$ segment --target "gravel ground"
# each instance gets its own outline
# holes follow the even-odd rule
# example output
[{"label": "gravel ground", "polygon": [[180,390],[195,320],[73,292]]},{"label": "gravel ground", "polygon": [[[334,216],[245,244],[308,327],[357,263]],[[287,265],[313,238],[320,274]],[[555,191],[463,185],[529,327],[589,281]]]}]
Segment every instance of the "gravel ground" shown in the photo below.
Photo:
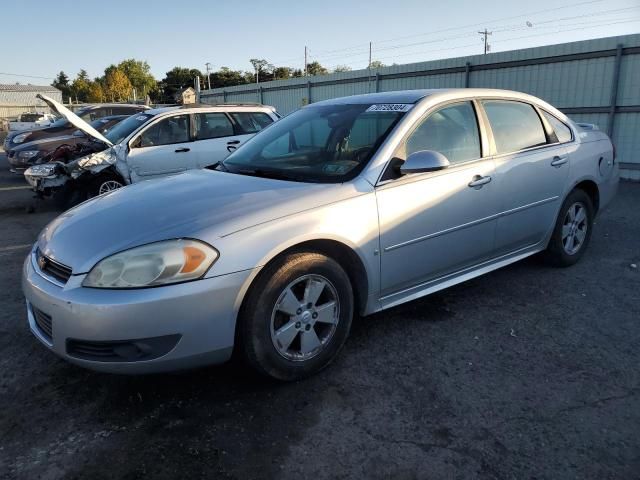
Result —
[{"label": "gravel ground", "polygon": [[58,213],[45,204],[29,215],[24,210],[32,201],[27,189],[2,189],[23,185],[21,178],[10,175],[0,159],[0,405],[0,477],[25,479],[188,478],[351,478],[640,479],[640,279],[640,251],[640,184],[624,183],[613,205],[598,218],[589,250],[579,265],[563,270],[548,268],[533,258],[434,295],[355,322],[350,340],[334,365],[308,381],[282,385],[259,379],[241,366],[233,364],[168,375],[125,377],[94,373],[71,366],[49,353],[28,331],[19,280],[22,259],[41,228]]}]

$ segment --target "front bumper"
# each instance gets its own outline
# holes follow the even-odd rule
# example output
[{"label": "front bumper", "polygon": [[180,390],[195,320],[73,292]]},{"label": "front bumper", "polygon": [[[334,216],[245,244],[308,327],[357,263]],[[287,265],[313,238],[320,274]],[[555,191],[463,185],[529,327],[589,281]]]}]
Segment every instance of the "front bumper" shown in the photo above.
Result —
[{"label": "front bumper", "polygon": [[[116,373],[141,374],[176,370],[223,362],[229,359],[233,348],[236,319],[245,285],[252,274],[251,270],[174,285],[153,288],[126,290],[107,290],[81,287],[85,275],[73,275],[64,286],[40,271],[31,253],[24,262],[22,286],[27,302],[29,325],[35,336],[52,351],[69,362],[94,370]],[[179,338],[176,345],[159,357],[147,360],[129,361],[105,361],[80,358],[69,346],[78,341],[93,344],[107,342],[128,342],[143,339],[156,339],[160,337]],[[50,334],[36,323],[35,312],[50,317]]]}]

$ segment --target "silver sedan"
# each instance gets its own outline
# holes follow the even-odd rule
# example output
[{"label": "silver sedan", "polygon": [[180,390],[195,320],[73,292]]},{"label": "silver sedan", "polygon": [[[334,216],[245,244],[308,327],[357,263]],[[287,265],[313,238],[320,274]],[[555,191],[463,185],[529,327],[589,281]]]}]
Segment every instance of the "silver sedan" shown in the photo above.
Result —
[{"label": "silver sedan", "polygon": [[451,89],[392,92],[339,98],[309,105],[266,128],[216,167],[143,182],[100,196],[60,215],[43,230],[24,264],[23,283],[30,329],[41,342],[64,359],[86,368],[119,373],[143,373],[173,370],[226,361],[234,349],[261,373],[282,380],[297,380],[318,371],[334,359],[347,338],[354,315],[366,315],[398,305],[496,269],[541,251],[556,266],[571,266],[586,252],[596,215],[615,195],[619,170],[610,140],[593,125],[577,124],[541,99],[515,92],[479,89]]}]

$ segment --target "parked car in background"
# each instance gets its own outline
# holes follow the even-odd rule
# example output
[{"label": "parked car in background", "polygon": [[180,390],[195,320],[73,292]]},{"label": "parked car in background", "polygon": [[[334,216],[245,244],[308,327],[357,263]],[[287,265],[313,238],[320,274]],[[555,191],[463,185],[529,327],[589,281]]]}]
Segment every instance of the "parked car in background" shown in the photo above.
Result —
[{"label": "parked car in background", "polygon": [[[68,162],[72,156],[72,152],[76,151],[76,146],[82,143],[93,141],[93,137],[89,136],[80,129],[77,129],[70,134],[43,138],[21,144],[8,152],[7,157],[12,172],[23,174],[26,169],[30,166],[54,160],[64,161]],[[91,126],[103,135],[111,128],[124,119],[128,117],[127,115],[114,115],[100,118],[89,123]],[[52,154],[57,150],[57,154]]]},{"label": "parked car in background", "polygon": [[17,132],[47,127],[53,123],[57,118],[54,114],[44,113],[34,113],[30,112],[21,114],[16,121],[9,122],[8,127],[9,131],[13,132]]},{"label": "parked car in background", "polygon": [[31,167],[25,173],[25,177],[35,190],[49,195],[71,182],[66,188],[74,191],[83,190],[89,198],[135,182],[182,172],[191,169],[203,168],[220,162],[257,132],[275,122],[279,117],[273,107],[258,105],[230,105],[169,107],[150,110],[131,116],[112,129],[104,136],[64,107],[48,97],[40,96],[49,106],[96,140],[109,147],[91,155],[81,150],[72,153],[70,162],[54,162]]},{"label": "parked car in background", "polygon": [[[259,372],[280,380],[297,380],[318,371],[333,361],[347,338],[354,313],[368,315],[471,279],[542,251],[553,265],[569,267],[581,258],[591,238],[594,216],[610,202],[618,187],[618,167],[610,139],[596,128],[579,126],[549,104],[533,96],[511,91],[482,89],[444,89],[379,93],[327,100],[304,107],[257,134],[214,169],[194,171],[166,179],[134,185],[88,201],[52,221],[41,234],[24,264],[23,286],[30,329],[45,346],[72,363],[92,369],[122,373],[145,373],[184,368],[228,360],[234,348]],[[128,139],[135,145],[144,129]]]},{"label": "parked car in background", "polygon": [[[47,127],[39,128],[24,132],[9,132],[4,142],[4,149],[7,153],[21,144],[49,137],[68,135],[77,129],[64,118],[60,118]],[[118,115],[129,115],[150,109],[146,105],[123,104],[97,104],[83,107],[79,109],[75,112],[77,116],[88,122],[107,116]]]}]

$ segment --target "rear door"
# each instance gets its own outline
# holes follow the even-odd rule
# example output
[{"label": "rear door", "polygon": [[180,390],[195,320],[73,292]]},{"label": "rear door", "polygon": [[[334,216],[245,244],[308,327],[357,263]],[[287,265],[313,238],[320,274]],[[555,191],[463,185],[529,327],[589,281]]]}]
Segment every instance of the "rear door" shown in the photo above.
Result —
[{"label": "rear door", "polygon": [[131,143],[131,147],[127,159],[131,172],[131,178],[133,182],[142,180],[181,172],[191,168],[196,168],[197,164],[190,133],[190,114],[180,114],[164,117],[143,130]]},{"label": "rear door", "polygon": [[501,213],[497,223],[496,236],[496,254],[507,253],[534,245],[540,242],[554,225],[569,171],[568,152],[558,140],[546,121],[543,122],[538,110],[530,103],[508,100],[486,100],[481,102],[489,122],[496,154],[494,158],[501,206]]},{"label": "rear door", "polygon": [[203,168],[225,159],[230,153],[231,149],[227,149],[232,145],[236,145],[237,139],[232,121],[226,112],[201,112],[193,114],[194,130],[194,141],[192,147],[195,164],[195,168]]},{"label": "rear door", "polygon": [[198,167],[202,168],[223,160],[256,133],[275,121],[269,115],[263,112],[221,112],[194,113],[194,134],[195,142],[193,147],[196,154]]}]

